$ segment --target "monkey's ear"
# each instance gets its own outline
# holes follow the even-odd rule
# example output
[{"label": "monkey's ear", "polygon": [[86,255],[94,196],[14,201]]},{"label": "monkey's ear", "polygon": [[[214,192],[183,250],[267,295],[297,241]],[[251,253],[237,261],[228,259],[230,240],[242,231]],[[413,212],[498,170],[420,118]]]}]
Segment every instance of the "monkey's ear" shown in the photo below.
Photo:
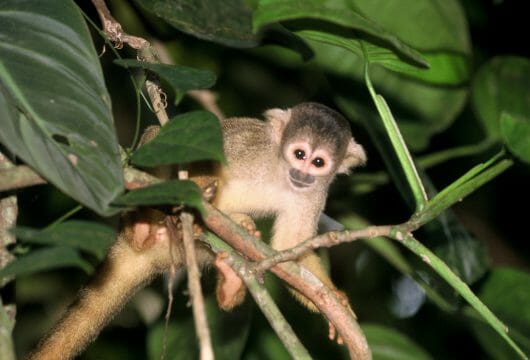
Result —
[{"label": "monkey's ear", "polygon": [[277,108],[273,108],[275,109],[270,109],[265,112],[264,115],[267,121],[270,125],[272,131],[271,138],[276,144],[280,143],[282,135],[286,125],[289,121],[291,117],[291,109],[285,110]]},{"label": "monkey's ear", "polygon": [[366,154],[363,148],[360,144],[356,143],[352,137],[350,141],[349,141],[345,157],[344,158],[337,171],[339,173],[348,174],[351,168],[357,166],[364,165],[367,159]]}]

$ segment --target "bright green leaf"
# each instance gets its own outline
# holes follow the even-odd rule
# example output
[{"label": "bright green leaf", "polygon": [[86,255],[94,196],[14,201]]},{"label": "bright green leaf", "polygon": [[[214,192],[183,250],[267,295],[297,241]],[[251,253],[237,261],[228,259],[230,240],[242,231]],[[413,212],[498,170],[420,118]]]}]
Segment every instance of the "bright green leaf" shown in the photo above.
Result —
[{"label": "bright green leaf", "polygon": [[374,324],[362,324],[362,329],[367,338],[370,349],[374,360],[422,360],[433,359],[425,350],[415,343],[405,335],[394,329]]},{"label": "bright green leaf", "polygon": [[79,267],[87,273],[91,272],[93,268],[87,261],[83,259],[77,251],[69,247],[59,246],[55,247],[49,247],[32,251],[28,254],[20,257],[11,262],[2,269],[0,269],[0,278],[10,276],[19,276],[26,275],[42,271],[72,266]]},{"label": "bright green leaf", "polygon": [[[397,36],[387,31],[377,23],[364,16],[353,8],[342,2],[321,0],[307,0],[302,2],[290,0],[261,0],[254,15],[253,24],[255,30],[265,25],[281,21],[307,19],[318,20],[351,30],[356,30],[369,35],[379,41],[382,41],[412,62],[420,66],[425,66],[427,65],[419,53],[400,40]],[[312,23],[306,27],[297,23],[297,26],[302,26],[302,29],[332,31],[329,27],[319,26]],[[360,35],[352,33],[352,37]]]},{"label": "bright green leaf", "polygon": [[257,46],[258,38],[252,33],[251,24],[251,10],[244,0],[225,0],[221,1],[215,0],[134,0],[144,9],[167,22],[172,26],[181,31],[199,38],[234,47],[246,48]]},{"label": "bright green leaf", "polygon": [[[525,353],[530,355],[530,274],[518,270],[507,268],[497,268],[491,274],[480,290],[479,296],[487,306],[499,316],[508,327],[508,333],[521,347]],[[473,316],[472,328],[479,341],[493,359],[514,359],[516,356],[506,343],[484,323],[476,317],[474,312],[470,312]]]},{"label": "bright green leaf", "polygon": [[189,180],[173,180],[133,190],[117,198],[115,202],[118,205],[130,206],[151,205],[187,205],[197,209],[202,212],[203,211],[202,202],[202,198],[200,188],[193,182]]},{"label": "bright green leaf", "polygon": [[[501,116],[503,112],[509,113],[513,117],[522,120],[518,125],[507,119],[508,128],[503,128],[511,134],[506,140],[510,144],[513,127],[511,125],[518,127],[522,125],[523,127],[519,129],[525,131],[523,123],[530,124],[530,89],[528,85],[530,82],[530,60],[524,58],[511,56],[495,57],[483,66],[478,72],[473,85],[472,100],[473,106],[487,133],[491,136],[498,138],[500,134],[500,126]],[[523,155],[516,152],[518,156]]]},{"label": "bright green leaf", "polygon": [[3,109],[0,118],[0,142],[22,159],[49,181],[70,196],[102,215],[108,215],[117,212],[108,205],[123,188],[122,173],[117,140],[113,124],[109,95],[106,89],[100,65],[85,23],[78,9],[72,1],[3,0],[0,4],[0,84],[0,104]]},{"label": "bright green leaf", "polygon": [[518,157],[522,160],[530,164],[530,115],[524,119],[513,117],[509,114],[503,112],[500,119],[501,125],[501,133],[509,149]]},{"label": "bright green leaf", "polygon": [[192,68],[184,66],[171,65],[165,64],[149,63],[132,59],[120,59],[113,61],[117,64],[124,67],[138,67],[152,71],[159,75],[163,79],[173,88],[175,92],[185,92],[189,90],[209,88],[215,84],[216,78],[215,74],[209,71]]},{"label": "bright green leaf", "polygon": [[134,165],[155,167],[159,165],[180,164],[203,160],[211,160],[224,161],[223,150],[222,133],[219,120],[211,113],[203,111],[194,111],[176,117],[170,120],[166,125],[162,127],[158,135],[151,141],[138,149],[133,155],[131,160]]},{"label": "bright green leaf", "polygon": [[99,259],[103,258],[109,246],[113,243],[116,238],[116,232],[111,228],[102,224],[76,220],[72,220],[58,224],[53,227],[41,230],[38,230],[26,227],[18,227],[13,230],[14,233],[19,239],[29,243],[66,246],[83,250],[95,255]]}]

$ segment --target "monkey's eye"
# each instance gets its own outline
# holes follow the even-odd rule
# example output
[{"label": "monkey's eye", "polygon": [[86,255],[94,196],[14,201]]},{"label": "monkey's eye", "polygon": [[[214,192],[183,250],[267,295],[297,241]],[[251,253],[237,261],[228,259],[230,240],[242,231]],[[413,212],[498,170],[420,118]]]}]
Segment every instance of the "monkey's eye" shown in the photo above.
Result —
[{"label": "monkey's eye", "polygon": [[304,151],[300,149],[296,149],[294,152],[295,157],[300,160],[304,159],[305,157],[305,153]]},{"label": "monkey's eye", "polygon": [[323,167],[325,165],[325,161],[322,158],[319,157],[315,158],[312,162],[312,164],[318,168]]}]

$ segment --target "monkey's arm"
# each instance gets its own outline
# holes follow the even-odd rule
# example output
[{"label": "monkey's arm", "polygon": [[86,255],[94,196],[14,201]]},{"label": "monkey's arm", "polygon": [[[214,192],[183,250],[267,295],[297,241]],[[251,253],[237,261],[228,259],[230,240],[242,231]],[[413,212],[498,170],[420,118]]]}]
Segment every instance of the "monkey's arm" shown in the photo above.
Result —
[{"label": "monkey's arm", "polygon": [[[317,224],[320,212],[319,209],[312,210],[307,209],[302,222],[301,219],[301,212],[291,208],[290,211],[284,211],[279,213],[274,224],[273,235],[271,242],[272,247],[277,250],[284,250],[296,246],[301,242],[315,236],[317,232]],[[315,276],[325,285],[334,291],[339,292],[331,280],[320,259],[314,252],[309,252],[296,261],[311,273],[306,273],[306,277]],[[296,291],[292,291],[293,295],[298,300],[311,311],[318,311],[313,303]]]}]

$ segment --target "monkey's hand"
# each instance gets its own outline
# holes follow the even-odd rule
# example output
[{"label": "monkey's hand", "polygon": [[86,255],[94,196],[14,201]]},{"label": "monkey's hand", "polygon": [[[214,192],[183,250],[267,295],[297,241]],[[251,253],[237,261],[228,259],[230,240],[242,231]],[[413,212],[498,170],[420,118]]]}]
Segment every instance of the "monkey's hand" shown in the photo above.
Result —
[{"label": "monkey's hand", "polygon": [[259,239],[261,238],[261,233],[257,228],[255,223],[252,218],[248,215],[243,213],[231,213],[230,216],[234,222],[235,222],[245,229],[250,235],[255,237]]}]

